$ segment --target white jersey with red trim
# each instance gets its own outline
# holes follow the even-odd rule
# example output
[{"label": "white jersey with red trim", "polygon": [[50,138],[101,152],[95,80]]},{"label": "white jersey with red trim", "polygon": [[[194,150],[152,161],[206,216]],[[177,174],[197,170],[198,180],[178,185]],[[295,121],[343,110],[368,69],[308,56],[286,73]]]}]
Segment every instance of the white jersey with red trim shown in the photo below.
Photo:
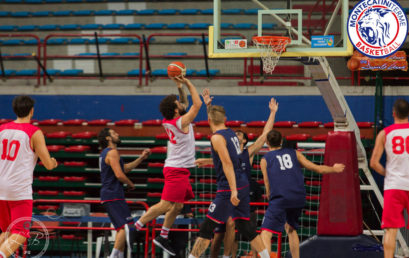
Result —
[{"label": "white jersey with red trim", "polygon": [[19,123],[11,122],[0,126],[0,200],[32,200],[33,171],[37,161],[37,156],[31,148],[31,137],[39,128],[27,123]]},{"label": "white jersey with red trim", "polygon": [[164,119],[162,123],[169,137],[169,141],[167,157],[165,161],[165,167],[188,168],[195,167],[195,141],[193,127],[190,123],[189,128],[187,133],[182,132],[181,120],[181,116],[177,118],[172,120],[168,120]]},{"label": "white jersey with red trim", "polygon": [[409,122],[404,124],[394,124],[384,129],[385,133],[385,150],[387,157],[386,168],[386,174],[384,184],[384,190],[395,189],[404,190],[409,191]]}]

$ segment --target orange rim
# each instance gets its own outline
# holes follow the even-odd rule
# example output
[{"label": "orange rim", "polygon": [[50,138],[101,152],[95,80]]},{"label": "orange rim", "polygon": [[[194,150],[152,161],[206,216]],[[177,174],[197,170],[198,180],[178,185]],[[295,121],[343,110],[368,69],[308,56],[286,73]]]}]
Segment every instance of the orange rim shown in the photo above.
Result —
[{"label": "orange rim", "polygon": [[283,40],[286,44],[288,44],[292,41],[291,40],[289,37],[275,36],[256,36],[251,39],[259,44],[266,45],[282,45]]}]

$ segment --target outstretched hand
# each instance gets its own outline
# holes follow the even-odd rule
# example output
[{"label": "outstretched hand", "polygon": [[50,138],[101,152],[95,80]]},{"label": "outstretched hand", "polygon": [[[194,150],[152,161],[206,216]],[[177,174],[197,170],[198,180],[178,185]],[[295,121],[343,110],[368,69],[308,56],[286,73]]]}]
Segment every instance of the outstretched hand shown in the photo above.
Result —
[{"label": "outstretched hand", "polygon": [[174,81],[179,88],[182,87],[182,84],[186,84],[188,81],[189,80],[182,75],[179,76],[171,77],[169,77],[169,78]]},{"label": "outstretched hand", "polygon": [[270,102],[269,103],[269,108],[271,112],[277,112],[279,104],[274,98],[271,98]]},{"label": "outstretched hand", "polygon": [[345,167],[345,166],[344,164],[336,163],[333,165],[333,169],[335,173],[340,173],[344,171]]},{"label": "outstretched hand", "polygon": [[208,164],[207,159],[203,158],[200,158],[195,160],[195,165],[200,168],[201,167],[206,166]]},{"label": "outstretched hand", "polygon": [[151,154],[151,150],[150,149],[147,149],[143,150],[143,151],[141,155],[141,157],[145,158],[143,159],[149,158],[147,157]]},{"label": "outstretched hand", "polygon": [[214,97],[210,96],[210,92],[208,88],[205,88],[202,93],[203,100],[207,107],[208,106],[211,104],[211,103],[213,99],[213,98]]}]

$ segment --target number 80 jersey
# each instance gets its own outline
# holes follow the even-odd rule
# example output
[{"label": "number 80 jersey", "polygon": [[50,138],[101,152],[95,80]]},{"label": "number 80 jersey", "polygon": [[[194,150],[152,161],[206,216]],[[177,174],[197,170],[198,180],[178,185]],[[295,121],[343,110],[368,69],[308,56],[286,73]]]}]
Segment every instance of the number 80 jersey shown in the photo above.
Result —
[{"label": "number 80 jersey", "polygon": [[385,128],[385,151],[387,156],[386,169],[386,174],[384,184],[384,190],[395,189],[404,190],[409,191],[409,123],[403,124],[394,124]]}]

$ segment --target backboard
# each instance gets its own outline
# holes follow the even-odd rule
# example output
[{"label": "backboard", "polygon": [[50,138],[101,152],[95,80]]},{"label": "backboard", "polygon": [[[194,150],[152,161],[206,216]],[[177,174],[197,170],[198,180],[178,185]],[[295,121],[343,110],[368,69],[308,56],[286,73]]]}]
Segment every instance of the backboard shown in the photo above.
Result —
[{"label": "backboard", "polygon": [[[251,38],[255,36],[285,36],[291,38],[291,42],[287,47],[286,52],[282,52],[282,57],[306,57],[329,56],[352,56],[353,48],[349,41],[346,28],[347,24],[349,5],[348,0],[328,1],[322,1],[315,4],[304,4],[300,1],[292,5],[291,0],[283,1],[268,1],[269,7],[257,0],[242,1],[214,0],[213,15],[213,26],[209,26],[209,58],[229,58],[260,57],[260,50],[253,45]],[[225,39],[238,39],[247,38],[247,44],[240,44],[240,47],[231,48],[229,44],[225,46]]]}]

